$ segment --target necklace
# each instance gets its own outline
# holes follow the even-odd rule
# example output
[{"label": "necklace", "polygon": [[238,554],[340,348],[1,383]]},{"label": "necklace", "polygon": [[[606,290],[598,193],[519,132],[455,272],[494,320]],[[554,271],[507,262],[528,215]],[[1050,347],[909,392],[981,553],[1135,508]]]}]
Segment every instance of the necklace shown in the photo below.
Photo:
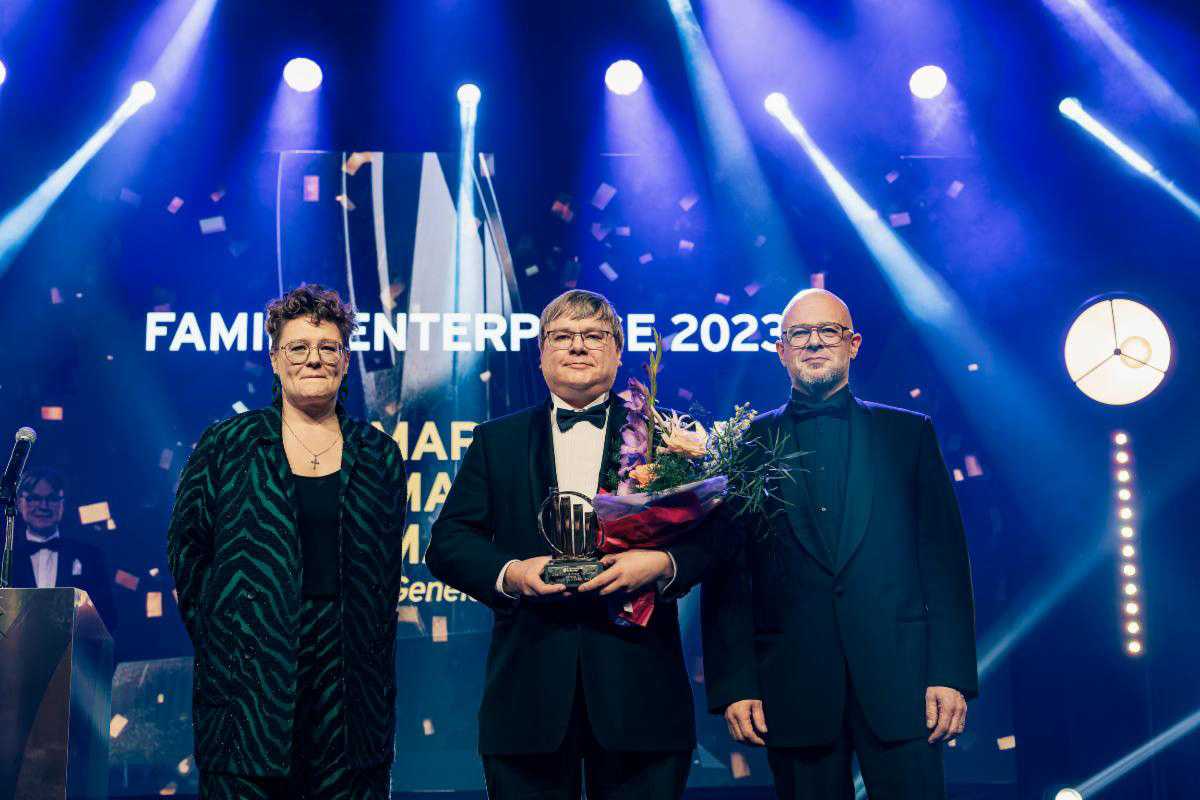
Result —
[{"label": "necklace", "polygon": [[319,457],[330,450],[342,440],[340,435],[329,445],[318,452],[311,449],[290,426],[285,419],[281,417],[284,425],[296,440],[309,452],[312,457],[309,463],[311,464],[314,472],[319,468]]}]

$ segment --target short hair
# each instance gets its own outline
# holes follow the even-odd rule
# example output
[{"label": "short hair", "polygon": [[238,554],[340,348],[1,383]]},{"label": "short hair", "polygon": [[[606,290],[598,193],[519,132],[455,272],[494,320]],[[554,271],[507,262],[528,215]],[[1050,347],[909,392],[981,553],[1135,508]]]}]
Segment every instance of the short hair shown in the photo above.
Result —
[{"label": "short hair", "polygon": [[342,301],[337,291],[326,289],[318,284],[302,284],[270,302],[266,306],[266,330],[271,339],[272,349],[278,346],[277,338],[285,323],[293,319],[306,318],[315,325],[327,321],[334,323],[340,332],[343,344],[348,344],[350,338],[357,329],[356,313],[354,307]]},{"label": "short hair", "polygon": [[598,293],[574,288],[560,295],[549,303],[541,313],[539,326],[540,330],[540,340],[544,343],[547,325],[557,319],[565,317],[575,320],[597,317],[611,329],[618,352],[623,351],[624,337],[621,318],[607,298]]},{"label": "short hair", "polygon": [[62,473],[55,469],[47,467],[39,467],[25,471],[19,485],[18,493],[31,493],[38,483],[44,481],[50,484],[53,491],[65,493],[66,487],[66,482]]}]

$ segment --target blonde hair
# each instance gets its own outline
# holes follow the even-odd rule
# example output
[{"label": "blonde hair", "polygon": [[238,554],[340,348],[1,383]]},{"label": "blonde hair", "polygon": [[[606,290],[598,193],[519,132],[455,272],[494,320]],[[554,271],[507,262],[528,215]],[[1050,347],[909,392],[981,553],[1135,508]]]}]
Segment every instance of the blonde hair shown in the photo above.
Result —
[{"label": "blonde hair", "polygon": [[621,318],[612,305],[603,295],[586,290],[574,289],[563,293],[548,304],[542,312],[540,318],[540,340],[544,343],[547,325],[555,320],[564,317],[575,320],[597,318],[609,327],[613,335],[617,351],[623,351],[624,335]]}]

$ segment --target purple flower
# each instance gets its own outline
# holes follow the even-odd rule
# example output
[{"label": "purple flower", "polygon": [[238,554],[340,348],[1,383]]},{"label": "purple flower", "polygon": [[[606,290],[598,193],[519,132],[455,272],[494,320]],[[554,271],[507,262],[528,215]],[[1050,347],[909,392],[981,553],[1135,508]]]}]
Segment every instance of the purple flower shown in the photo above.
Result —
[{"label": "purple flower", "polygon": [[648,388],[638,380],[630,377],[628,384],[627,396],[624,400],[624,404],[630,415],[638,415],[644,418],[646,411],[647,401],[649,394]]},{"label": "purple flower", "polygon": [[643,419],[633,417],[620,429],[621,441],[620,452],[622,456],[634,456],[645,457],[648,444],[648,431],[646,423]]}]

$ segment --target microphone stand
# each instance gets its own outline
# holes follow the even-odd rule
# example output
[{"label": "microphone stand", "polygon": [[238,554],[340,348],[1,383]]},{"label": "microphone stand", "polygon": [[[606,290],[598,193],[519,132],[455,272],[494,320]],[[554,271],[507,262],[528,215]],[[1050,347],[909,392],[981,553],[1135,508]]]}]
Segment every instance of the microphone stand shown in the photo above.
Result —
[{"label": "microphone stand", "polygon": [[2,560],[0,564],[0,589],[10,588],[10,575],[12,555],[14,543],[14,531],[16,511],[16,505],[12,498],[0,497],[0,501],[4,506],[5,528],[5,539]]}]

